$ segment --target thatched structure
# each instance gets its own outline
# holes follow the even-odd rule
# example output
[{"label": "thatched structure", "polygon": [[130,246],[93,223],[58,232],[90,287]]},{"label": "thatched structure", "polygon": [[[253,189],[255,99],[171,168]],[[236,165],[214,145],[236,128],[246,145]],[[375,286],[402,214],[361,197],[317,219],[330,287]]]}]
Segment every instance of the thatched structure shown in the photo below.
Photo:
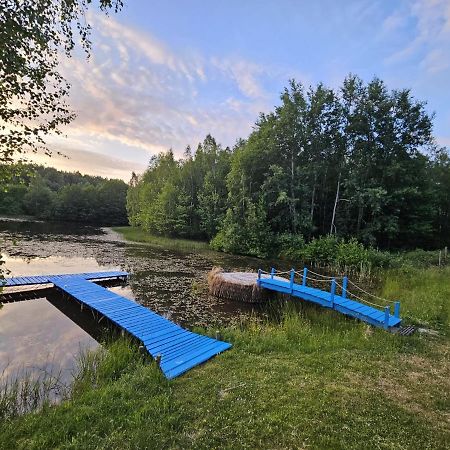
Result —
[{"label": "thatched structure", "polygon": [[265,289],[259,288],[256,283],[257,279],[257,273],[251,272],[224,272],[222,268],[215,267],[208,273],[208,280],[209,290],[212,295],[219,297],[237,301],[241,301],[251,303],[258,303],[274,297],[274,293]]}]

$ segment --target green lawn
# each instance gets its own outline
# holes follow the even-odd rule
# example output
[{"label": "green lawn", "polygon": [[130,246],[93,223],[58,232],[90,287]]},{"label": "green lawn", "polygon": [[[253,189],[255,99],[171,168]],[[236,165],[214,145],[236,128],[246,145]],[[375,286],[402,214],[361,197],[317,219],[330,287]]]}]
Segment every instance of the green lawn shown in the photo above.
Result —
[{"label": "green lawn", "polygon": [[438,337],[418,333],[410,337],[399,337],[346,318],[336,312],[308,306],[273,308],[272,318],[263,323],[251,319],[241,326],[222,330],[223,338],[233,343],[234,348],[169,383],[163,378],[153,363],[145,362],[127,342],[117,340],[103,357],[96,356],[97,363],[77,382],[71,399],[55,407],[46,407],[43,411],[4,421],[0,426],[0,448],[93,448],[116,449],[155,448],[235,449],[246,448],[392,449],[444,449],[450,440],[450,358],[448,346],[450,270],[430,269],[422,272],[420,283],[413,273],[389,272],[382,292],[401,300],[404,314],[420,322],[426,321],[440,333]]},{"label": "green lawn", "polygon": [[122,235],[126,239],[130,241],[148,244],[149,245],[166,249],[190,251],[200,251],[209,250],[209,246],[208,242],[191,240],[187,239],[171,238],[153,235],[145,231],[140,228],[128,226],[123,226],[121,227],[113,227],[112,229]]}]

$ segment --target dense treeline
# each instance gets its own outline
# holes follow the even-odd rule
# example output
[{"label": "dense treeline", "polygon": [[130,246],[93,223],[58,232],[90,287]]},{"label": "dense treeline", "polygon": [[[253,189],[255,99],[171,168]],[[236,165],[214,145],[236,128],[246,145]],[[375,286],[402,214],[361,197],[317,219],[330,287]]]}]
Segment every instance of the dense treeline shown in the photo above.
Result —
[{"label": "dense treeline", "polygon": [[448,244],[450,233],[450,159],[447,150],[436,148],[432,133],[432,116],[425,111],[425,104],[414,99],[408,90],[389,91],[383,82],[376,78],[366,84],[356,76],[348,76],[337,91],[320,84],[308,89],[292,80],[281,96],[281,105],[269,114],[261,114],[249,138],[238,142],[233,150],[223,148],[209,135],[193,155],[189,147],[183,159],[176,161],[171,150],[152,158],[148,170],[141,176],[133,175],[127,198],[128,213],[131,224],[157,234],[212,239],[213,247],[221,250],[263,256],[275,253],[289,253],[290,249],[318,236],[331,234],[343,238],[355,238],[364,244],[386,248],[438,247]]},{"label": "dense treeline", "polygon": [[20,165],[13,167],[9,166],[8,170],[13,169],[14,175],[10,178],[10,182],[0,190],[0,214],[10,214],[14,215],[27,214],[42,219],[64,221],[70,221],[96,225],[121,225],[127,223],[126,202],[127,184],[120,180],[102,178],[57,170],[41,166]]}]

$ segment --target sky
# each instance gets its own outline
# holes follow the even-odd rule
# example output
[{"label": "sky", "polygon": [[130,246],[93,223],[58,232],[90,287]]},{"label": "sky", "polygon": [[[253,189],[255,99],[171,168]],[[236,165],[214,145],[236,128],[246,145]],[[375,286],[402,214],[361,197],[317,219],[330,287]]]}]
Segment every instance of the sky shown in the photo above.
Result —
[{"label": "sky", "polygon": [[427,110],[435,115],[434,134],[439,145],[450,147],[450,0],[336,0],[296,1],[284,0],[207,2],[198,0],[125,0],[125,7],[120,13],[107,16],[92,8],[87,18],[92,25],[92,51],[89,59],[81,52],[61,61],[61,71],[72,85],[69,103],[78,115],[75,121],[63,129],[65,137],[50,137],[49,147],[64,154],[54,154],[50,159],[41,155],[34,156],[35,161],[66,170],[129,180],[132,171],[140,173],[145,169],[151,156],[171,148],[180,158],[188,144],[193,148],[210,132],[222,146],[233,146],[237,139],[248,137],[260,112],[271,112],[280,102],[280,93],[292,77],[306,86],[320,82],[334,88],[338,88],[347,74],[354,73],[367,81],[376,76],[384,80],[390,89],[409,88],[416,99],[427,101]]}]

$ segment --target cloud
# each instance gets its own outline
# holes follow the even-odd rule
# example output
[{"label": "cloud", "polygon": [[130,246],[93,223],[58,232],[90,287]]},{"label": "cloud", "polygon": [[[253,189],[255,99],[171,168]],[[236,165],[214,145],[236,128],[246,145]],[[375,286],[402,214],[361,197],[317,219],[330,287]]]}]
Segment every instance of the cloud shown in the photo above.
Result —
[{"label": "cloud", "polygon": [[78,148],[72,148],[61,143],[58,147],[62,154],[54,152],[51,157],[41,154],[36,154],[28,155],[28,161],[54,167],[61,170],[68,171],[79,171],[84,174],[97,175],[103,176],[107,178],[119,178],[128,182],[132,171],[139,173],[145,170],[146,164],[127,160],[98,153],[94,151],[82,150]]},{"label": "cloud", "polygon": [[[142,158],[134,157],[141,163],[154,153],[172,148],[179,157],[188,143],[194,147],[210,132],[223,145],[233,145],[237,138],[247,136],[259,113],[273,106],[264,87],[265,83],[279,82],[280,89],[289,77],[288,71],[264,67],[239,57],[204,57],[189,51],[177,54],[148,33],[124,25],[109,17],[94,16],[93,21],[95,31],[92,58],[75,57],[63,62],[63,73],[72,85],[71,103],[78,115],[77,119],[65,129],[71,154],[77,146],[91,155],[98,151],[90,143],[105,141],[113,143],[112,159],[131,150],[142,154]],[[100,171],[100,161],[94,162],[92,155],[88,160]]]},{"label": "cloud", "polygon": [[383,31],[389,39],[389,32],[396,31],[399,26],[403,26],[406,22],[410,23],[412,27],[413,37],[408,44],[392,53],[385,61],[388,64],[393,64],[402,63],[409,59],[417,57],[420,58],[421,67],[430,73],[435,73],[444,71],[450,66],[447,62],[450,57],[450,2],[447,0],[419,0],[410,3],[407,11],[397,11],[387,18],[383,25]]}]

